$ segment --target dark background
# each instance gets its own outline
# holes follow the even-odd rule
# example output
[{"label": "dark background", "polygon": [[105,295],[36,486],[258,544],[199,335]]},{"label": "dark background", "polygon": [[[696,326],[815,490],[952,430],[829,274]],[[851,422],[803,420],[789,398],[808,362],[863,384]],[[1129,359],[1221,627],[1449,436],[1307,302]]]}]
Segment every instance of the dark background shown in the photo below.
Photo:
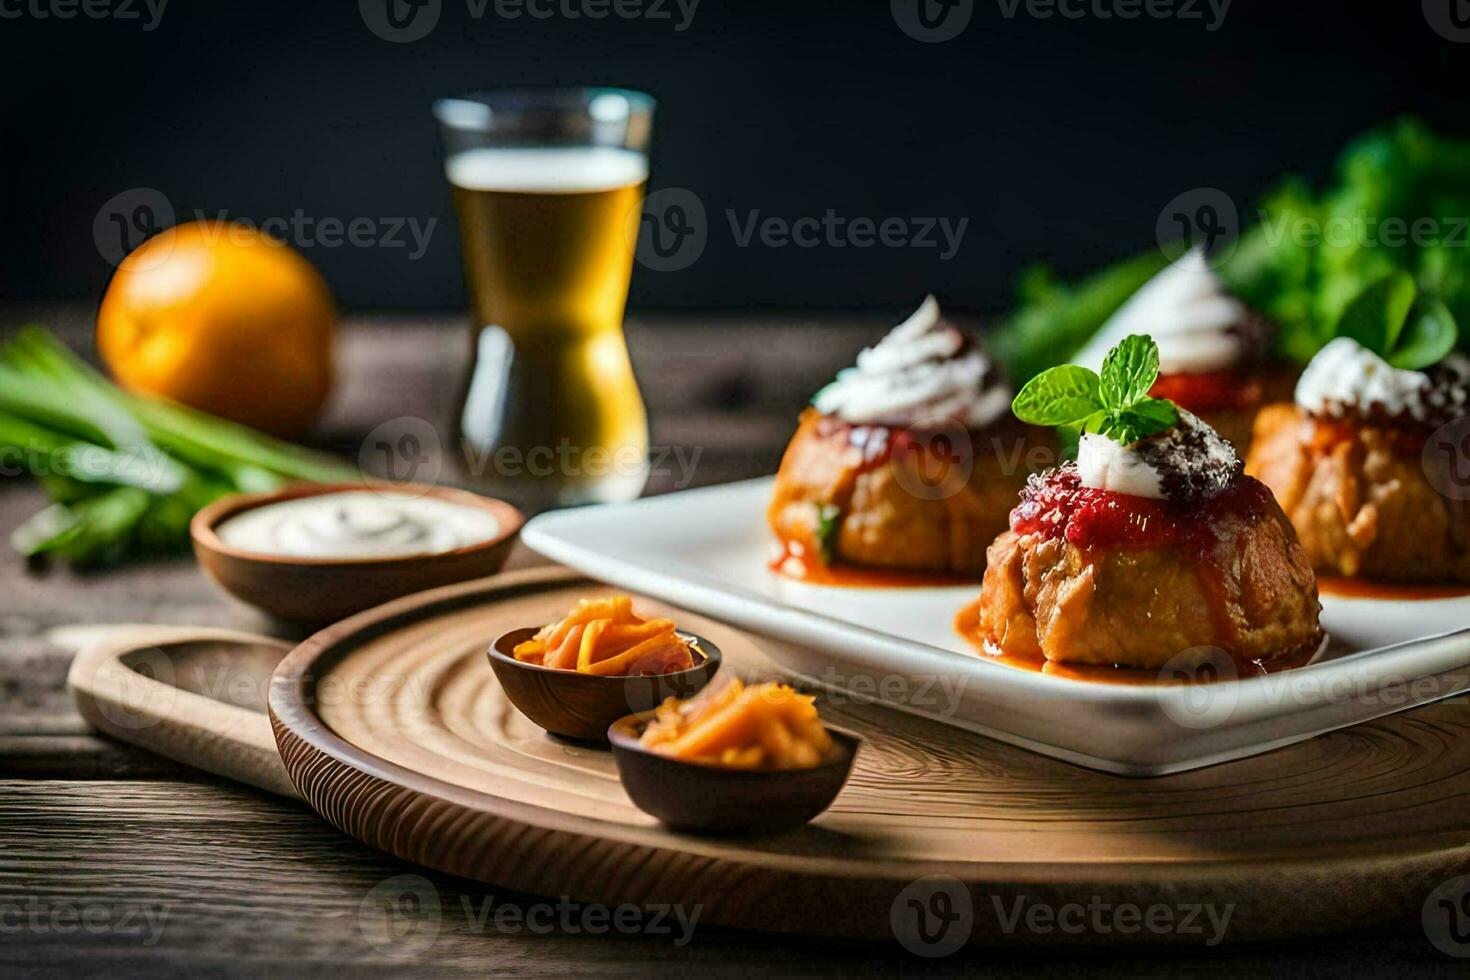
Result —
[{"label": "dark background", "polygon": [[[463,304],[458,247],[428,105],[435,96],[495,85],[605,83],[645,89],[660,98],[651,188],[682,186],[697,192],[710,214],[709,247],[695,265],[678,272],[636,271],[634,307],[902,308],[930,288],[964,309],[1003,310],[1019,267],[1046,258],[1072,273],[1150,245],[1157,213],[1171,197],[1194,186],[1220,186],[1245,206],[1286,171],[1323,177],[1343,140],[1395,114],[1413,111],[1450,130],[1470,128],[1465,69],[1470,48],[1435,34],[1416,0],[1323,3],[1235,0],[1216,32],[1204,1],[1196,20],[1004,17],[999,0],[975,0],[972,21],[954,41],[921,44],[900,30],[887,3],[768,3],[703,0],[683,33],[669,20],[472,19],[464,0],[445,0],[437,27],[423,40],[396,45],[373,35],[353,0],[232,3],[172,0],[153,32],[139,20],[0,18],[0,97],[6,182],[0,299],[97,298],[111,269],[92,240],[93,220],[106,200],[133,187],[157,188],[185,218],[198,209],[260,220],[271,216],[440,218],[426,255],[412,262],[404,248],[307,248],[348,309],[449,309]],[[959,254],[945,262],[934,248],[737,248],[725,216],[726,208],[775,216],[969,217]],[[0,0],[9,12],[52,0]]]}]

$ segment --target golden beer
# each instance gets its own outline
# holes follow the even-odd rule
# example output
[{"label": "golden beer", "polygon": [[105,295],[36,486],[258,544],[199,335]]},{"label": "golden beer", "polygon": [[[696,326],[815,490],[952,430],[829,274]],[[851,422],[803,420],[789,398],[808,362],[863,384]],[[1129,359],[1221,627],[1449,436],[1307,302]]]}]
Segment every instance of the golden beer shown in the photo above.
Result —
[{"label": "golden beer", "polygon": [[622,325],[633,260],[632,248],[647,175],[646,156],[635,150],[611,146],[477,147],[447,157],[446,168],[460,225],[466,275],[476,326],[475,355],[458,423],[464,465],[471,481],[530,509],[637,497],[647,477],[647,418],[627,352]]}]

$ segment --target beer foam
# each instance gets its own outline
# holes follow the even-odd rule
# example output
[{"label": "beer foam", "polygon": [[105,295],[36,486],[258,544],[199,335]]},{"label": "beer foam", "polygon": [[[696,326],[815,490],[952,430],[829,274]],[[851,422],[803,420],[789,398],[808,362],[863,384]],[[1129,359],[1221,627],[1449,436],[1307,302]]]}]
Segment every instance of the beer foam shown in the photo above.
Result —
[{"label": "beer foam", "polygon": [[640,152],[609,146],[578,146],[574,147],[520,147],[482,148],[461,152],[448,158],[445,165],[446,175],[452,184],[469,190],[541,193],[576,193],[615,189],[645,182],[648,174],[647,157]]}]

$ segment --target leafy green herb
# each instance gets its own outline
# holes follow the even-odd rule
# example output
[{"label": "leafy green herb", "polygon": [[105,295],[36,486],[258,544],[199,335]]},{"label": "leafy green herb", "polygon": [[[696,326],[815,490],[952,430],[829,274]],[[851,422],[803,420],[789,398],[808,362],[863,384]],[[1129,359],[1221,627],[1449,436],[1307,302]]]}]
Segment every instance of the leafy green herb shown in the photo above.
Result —
[{"label": "leafy green herb", "polygon": [[1150,398],[1147,403],[1141,404],[1135,409],[1121,411],[1109,417],[1106,423],[1094,430],[1123,445],[1127,445],[1146,437],[1171,428],[1177,420],[1177,411],[1170,401]]},{"label": "leafy green herb", "polygon": [[1144,398],[1159,375],[1160,359],[1157,344],[1148,337],[1130,335],[1105,355],[1101,370],[1101,394],[1104,405],[1121,407],[1130,405]]},{"label": "leafy green herb", "polygon": [[1037,425],[1056,426],[1079,421],[1098,409],[1102,402],[1099,375],[1085,367],[1062,365],[1050,369],[1026,384],[1015,397],[1012,408],[1018,417]]},{"label": "leafy green herb", "polygon": [[[1302,365],[1343,329],[1372,332],[1383,328],[1402,332],[1386,351],[1398,366],[1424,367],[1470,338],[1470,331],[1460,338],[1453,324],[1470,321],[1470,246],[1465,216],[1470,214],[1470,139],[1436,134],[1415,118],[1396,120],[1351,142],[1340,152],[1333,179],[1320,190],[1299,177],[1288,177],[1264,197],[1230,253],[1216,268],[1227,290],[1275,324],[1274,355]],[[1026,269],[1018,293],[1018,308],[1000,324],[991,346],[1019,384],[1048,367],[1069,361],[1133,293],[1166,262],[1160,249],[1152,248],[1142,254],[1095,272],[1074,285],[1059,281],[1045,269]],[[1376,302],[1389,301],[1364,320],[1364,311],[1355,312],[1344,326],[1343,319],[1364,291],[1400,274],[1411,279],[1416,289],[1412,308],[1394,323],[1393,314],[1402,308],[1400,286],[1388,286]]]},{"label": "leafy green herb", "polygon": [[1393,349],[1415,299],[1416,289],[1413,278],[1400,270],[1385,276],[1368,285],[1346,306],[1338,320],[1335,330],[1336,335],[1349,337],[1371,351],[1385,355]]},{"label": "leafy green herb", "polygon": [[824,504],[819,507],[818,514],[817,541],[821,559],[825,564],[830,564],[834,561],[836,553],[836,541],[842,518],[842,510],[834,504]]},{"label": "leafy green herb", "polygon": [[1400,271],[1391,273],[1369,284],[1347,303],[1333,330],[1334,336],[1347,336],[1382,357],[1395,367],[1416,370],[1430,366],[1442,359],[1454,348],[1458,332],[1454,317],[1442,302],[1432,297],[1420,297],[1413,277]]},{"label": "leafy green herb", "polygon": [[1458,334],[1456,322],[1449,310],[1441,301],[1431,299],[1423,302],[1405,325],[1399,337],[1396,348],[1388,354],[1390,363],[1397,367],[1407,369],[1421,369],[1438,363],[1454,350]]},{"label": "leafy green herb", "polygon": [[1053,367],[1029,380],[1015,397],[1012,408],[1017,417],[1032,424],[1063,427],[1070,430],[1102,434],[1124,445],[1168,429],[1178,421],[1177,409],[1172,402],[1147,395],[1159,373],[1158,345],[1149,336],[1128,336],[1106,355],[1100,376],[1086,368],[1069,365]]}]

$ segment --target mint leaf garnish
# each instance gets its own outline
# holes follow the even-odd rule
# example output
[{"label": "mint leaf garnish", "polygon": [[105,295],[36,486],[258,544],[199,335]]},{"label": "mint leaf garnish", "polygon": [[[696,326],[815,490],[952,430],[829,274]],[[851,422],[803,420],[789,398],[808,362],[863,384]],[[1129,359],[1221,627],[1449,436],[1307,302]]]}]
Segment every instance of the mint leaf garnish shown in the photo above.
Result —
[{"label": "mint leaf garnish", "polygon": [[1080,420],[1100,407],[1099,376],[1087,368],[1067,365],[1050,368],[1026,384],[1013,400],[1013,411],[1019,418],[1037,425],[1052,426],[1064,425]]},{"label": "mint leaf garnish", "polygon": [[1119,444],[1126,445],[1152,434],[1168,429],[1176,423],[1178,418],[1177,410],[1171,401],[1160,399],[1149,399],[1127,410],[1109,416],[1107,426],[1101,433]]},{"label": "mint leaf garnish", "polygon": [[1148,397],[1144,397],[1132,403],[1126,411],[1130,414],[1138,415],[1150,420],[1159,425],[1166,427],[1176,424],[1179,418],[1177,406],[1171,400]]},{"label": "mint leaf garnish", "polygon": [[1109,409],[1122,410],[1134,402],[1145,397],[1158,376],[1160,359],[1157,345],[1150,337],[1133,335],[1125,338],[1105,356],[1101,371],[1101,392],[1104,403]]},{"label": "mint leaf garnish", "polygon": [[1153,398],[1147,394],[1159,374],[1158,345],[1148,336],[1130,336],[1110,351],[1104,361],[1101,376],[1086,368],[1070,365],[1052,367],[1030,380],[1015,397],[1012,408],[1017,417],[1028,423],[1102,434],[1124,445],[1171,428],[1178,420],[1178,409],[1170,400]]}]

